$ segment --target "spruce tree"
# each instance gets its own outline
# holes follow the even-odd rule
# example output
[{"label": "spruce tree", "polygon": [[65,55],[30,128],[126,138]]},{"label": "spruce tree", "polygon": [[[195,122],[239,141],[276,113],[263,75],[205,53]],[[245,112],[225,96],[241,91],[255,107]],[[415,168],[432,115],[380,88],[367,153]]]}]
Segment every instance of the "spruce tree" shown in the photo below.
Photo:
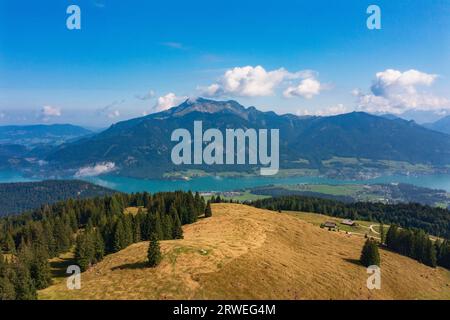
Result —
[{"label": "spruce tree", "polygon": [[97,229],[96,228],[93,235],[94,239],[94,263],[100,262],[103,258],[105,253],[105,244],[102,236],[99,230]]},{"label": "spruce tree", "polygon": [[0,276],[4,275],[5,273],[6,275],[6,270],[7,264],[6,260],[2,252],[1,247],[0,249]]},{"label": "spruce tree", "polygon": [[372,265],[375,265],[380,266],[380,258],[378,250],[378,247],[375,241],[371,239],[367,239],[363,247],[360,259],[360,261],[364,266],[368,267]]},{"label": "spruce tree", "polygon": [[126,238],[124,226],[122,221],[121,219],[117,221],[114,233],[113,248],[114,252],[118,252],[126,247]]},{"label": "spruce tree", "polygon": [[426,242],[425,247],[424,253],[425,255],[423,261],[423,263],[433,268],[437,266],[436,248],[435,247],[431,240],[428,238]]},{"label": "spruce tree", "polygon": [[380,223],[380,234],[381,244],[383,245],[385,241],[385,239],[384,224],[382,223]]},{"label": "spruce tree", "polygon": [[163,216],[163,227],[164,239],[169,240],[167,239],[172,239],[173,229],[173,222],[172,217],[170,214],[166,214],[164,215]]},{"label": "spruce tree", "polygon": [[209,200],[206,205],[205,212],[205,217],[211,217],[212,215],[211,204]]},{"label": "spruce tree", "polygon": [[75,252],[75,261],[82,271],[83,271],[87,270],[90,264],[90,259],[87,246],[88,245],[86,237],[87,236],[83,233],[77,236]]},{"label": "spruce tree", "polygon": [[133,224],[132,219],[133,219],[132,215],[123,215],[122,217],[124,226],[124,230],[125,234],[124,237],[124,247],[126,247],[133,243],[134,238],[133,233]]},{"label": "spruce tree", "polygon": [[34,256],[32,260],[30,266],[30,274],[34,282],[35,287],[39,290],[48,287],[51,283],[51,277],[50,266],[48,260],[48,254],[46,250],[42,246],[38,246],[34,251]]},{"label": "spruce tree", "polygon": [[438,255],[438,265],[442,266],[448,269],[450,269],[450,244],[447,239],[440,245]]},{"label": "spruce tree", "polygon": [[387,232],[385,241],[387,246],[388,247],[393,250],[396,250],[397,244],[397,235],[398,227],[395,225],[391,225]]},{"label": "spruce tree", "polygon": [[9,267],[7,262],[3,255],[1,249],[0,252],[0,301],[5,300],[13,300],[16,298],[15,289],[13,284],[10,280],[10,276]]},{"label": "spruce tree", "polygon": [[133,226],[133,242],[136,243],[141,241],[141,219],[142,213],[141,209],[139,209],[138,214],[134,217]]},{"label": "spruce tree", "polygon": [[161,254],[158,237],[156,233],[152,233],[150,236],[150,240],[147,254],[148,262],[149,267],[155,267],[160,263],[162,256],[161,258]]},{"label": "spruce tree", "polygon": [[15,242],[14,241],[10,233],[8,231],[5,238],[5,250],[10,253],[15,254],[16,252]]},{"label": "spruce tree", "polygon": [[7,300],[14,300],[16,299],[16,295],[14,285],[6,275],[2,276],[0,274],[0,301]]},{"label": "spruce tree", "polygon": [[164,239],[163,227],[162,225],[161,216],[159,212],[155,212],[157,213],[154,216],[154,226],[150,232],[152,233],[154,232],[158,238],[159,240]]},{"label": "spruce tree", "polygon": [[173,239],[183,239],[183,232],[181,223],[180,219],[178,215],[175,215],[175,218],[173,228],[173,233],[172,235]]},{"label": "spruce tree", "polygon": [[16,300],[33,300],[37,299],[37,293],[27,265],[19,260],[14,263],[14,277],[13,282],[16,294]]}]

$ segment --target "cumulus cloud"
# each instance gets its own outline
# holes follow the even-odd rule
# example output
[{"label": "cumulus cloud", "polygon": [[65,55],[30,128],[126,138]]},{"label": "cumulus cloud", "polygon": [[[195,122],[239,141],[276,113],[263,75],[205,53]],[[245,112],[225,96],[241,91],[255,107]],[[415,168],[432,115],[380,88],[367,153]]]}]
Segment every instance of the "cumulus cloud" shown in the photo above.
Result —
[{"label": "cumulus cloud", "polygon": [[283,68],[270,71],[265,70],[262,66],[246,66],[242,67],[237,67],[227,70],[224,75],[220,77],[218,81],[206,87],[200,87],[203,96],[228,96],[251,97],[269,96],[274,94],[276,88],[278,87],[286,81],[303,78],[304,80],[312,78],[314,73],[308,70],[292,73]]},{"label": "cumulus cloud", "polygon": [[336,104],[338,105],[331,106],[325,109],[316,110],[312,110],[304,109],[297,111],[297,115],[302,116],[308,115],[313,116],[329,116],[341,114],[349,112],[349,109],[342,104]]},{"label": "cumulus cloud", "polygon": [[308,78],[301,80],[301,82],[296,86],[291,86],[286,89],[283,93],[284,96],[288,98],[296,96],[302,97],[308,99],[310,99],[319,94],[322,89],[323,91],[323,87],[321,84],[317,79],[313,78]]},{"label": "cumulus cloud", "polygon": [[358,108],[364,111],[378,113],[387,113],[400,114],[409,110],[416,110],[429,111],[446,109],[450,109],[450,100],[440,97],[434,95],[421,89],[425,87],[431,87],[437,78],[436,74],[430,74],[412,69],[404,72],[392,69],[388,69],[377,73],[369,92],[371,93],[365,93],[358,89],[353,90],[352,93],[357,98]]},{"label": "cumulus cloud", "polygon": [[96,164],[93,166],[88,166],[80,168],[75,174],[75,177],[82,177],[97,176],[101,174],[103,174],[116,170],[116,167],[114,162],[101,162],[103,163]]},{"label": "cumulus cloud", "polygon": [[172,107],[177,105],[186,100],[187,98],[186,96],[182,97],[177,96],[173,93],[169,93],[165,95],[158,98],[156,103],[153,109],[156,113],[157,112],[163,111],[171,108]]}]

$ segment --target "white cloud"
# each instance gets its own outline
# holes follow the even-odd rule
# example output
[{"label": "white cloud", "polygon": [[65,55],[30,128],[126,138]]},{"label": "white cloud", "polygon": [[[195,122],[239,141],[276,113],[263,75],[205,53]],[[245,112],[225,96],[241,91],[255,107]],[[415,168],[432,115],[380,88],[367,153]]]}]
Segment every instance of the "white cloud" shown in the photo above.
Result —
[{"label": "white cloud", "polygon": [[286,89],[283,93],[284,96],[288,98],[296,96],[299,96],[308,99],[310,99],[319,94],[322,89],[323,91],[323,87],[321,84],[317,79],[313,78],[308,78],[301,80],[301,82],[296,86],[291,86]]},{"label": "white cloud", "polygon": [[146,94],[140,95],[141,94],[136,94],[135,97],[136,99],[143,100],[143,101],[148,100],[154,97],[155,96],[155,92],[153,90],[149,90]]},{"label": "white cloud", "polygon": [[350,111],[342,104],[336,104],[338,105],[331,106],[328,108],[319,110],[315,110],[311,111],[307,109],[304,109],[297,111],[297,115],[302,116],[308,115],[315,116],[329,116],[347,113]]},{"label": "white cloud", "polygon": [[60,108],[49,106],[48,105],[42,107],[41,112],[42,116],[47,118],[50,117],[57,117],[61,116],[61,112]]},{"label": "white cloud", "polygon": [[202,91],[202,95],[209,96],[228,96],[251,97],[269,96],[274,94],[275,89],[287,80],[291,80],[303,78],[305,79],[312,78],[314,73],[309,70],[292,73],[283,68],[270,71],[266,71],[262,66],[245,66],[243,67],[237,67],[227,70],[223,76],[216,82],[205,88],[200,88]]},{"label": "white cloud", "polygon": [[409,110],[419,110],[428,111],[446,109],[450,109],[450,100],[443,97],[438,97],[428,92],[419,89],[422,87],[428,87],[432,86],[438,75],[426,73],[412,69],[404,72],[391,69],[376,73],[376,77],[370,89],[371,92],[366,94],[357,89],[353,90],[352,94],[357,97],[358,109],[369,112],[380,113],[387,113],[400,114]]},{"label": "white cloud", "polygon": [[113,111],[109,113],[108,112],[108,117],[111,118],[115,118],[120,116],[120,114],[119,110],[115,110]]},{"label": "white cloud", "polygon": [[95,176],[106,173],[116,170],[116,167],[114,162],[104,162],[102,163],[96,164],[93,166],[88,166],[81,168],[75,173],[75,177],[84,177]]},{"label": "white cloud", "polygon": [[127,101],[124,99],[120,100],[117,100],[107,105],[96,110],[97,115],[106,116],[109,118],[113,118],[118,117],[120,116],[120,112],[117,108],[119,107]]},{"label": "white cloud", "polygon": [[56,107],[51,107],[53,106],[46,105],[41,108],[40,115],[41,116],[37,115],[38,119],[40,117],[41,120],[45,122],[50,120],[53,117],[60,117],[62,114],[61,109]]},{"label": "white cloud", "polygon": [[158,112],[166,110],[170,108],[179,104],[187,99],[187,97],[181,97],[177,96],[173,93],[169,93],[164,96],[159,97],[156,104],[153,108],[154,111]]}]

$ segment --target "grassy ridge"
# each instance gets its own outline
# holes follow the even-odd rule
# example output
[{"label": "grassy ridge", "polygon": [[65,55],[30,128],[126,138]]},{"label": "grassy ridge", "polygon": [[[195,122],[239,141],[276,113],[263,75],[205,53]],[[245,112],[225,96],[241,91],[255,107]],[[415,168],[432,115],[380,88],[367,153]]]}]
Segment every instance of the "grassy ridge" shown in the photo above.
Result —
[{"label": "grassy ridge", "polygon": [[406,257],[384,250],[380,250],[382,265],[382,290],[367,290],[366,285],[367,276],[366,270],[358,261],[364,239],[360,236],[327,231],[307,221],[300,214],[278,213],[237,204],[213,204],[213,216],[183,227],[185,239],[162,241],[163,260],[156,269],[146,268],[147,242],[136,243],[121,251],[108,256],[101,262],[82,274],[82,290],[67,290],[63,280],[39,292],[39,298],[44,299],[450,299],[450,272],[441,268],[433,269]]}]

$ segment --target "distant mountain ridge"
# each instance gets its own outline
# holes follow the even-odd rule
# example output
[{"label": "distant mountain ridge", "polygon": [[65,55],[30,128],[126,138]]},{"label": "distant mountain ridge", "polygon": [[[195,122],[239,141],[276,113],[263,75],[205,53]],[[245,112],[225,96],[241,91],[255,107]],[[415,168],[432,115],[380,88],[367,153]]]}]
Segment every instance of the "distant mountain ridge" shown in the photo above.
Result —
[{"label": "distant mountain ridge", "polygon": [[185,128],[192,132],[194,120],[202,121],[204,130],[208,128],[217,128],[222,131],[228,128],[280,129],[280,154],[281,168],[297,168],[299,159],[308,159],[310,167],[320,167],[322,161],[336,156],[386,160],[405,161],[413,163],[421,163],[440,166],[450,164],[450,136],[427,129],[414,123],[403,120],[391,120],[361,112],[357,112],[327,117],[299,117],[291,114],[279,115],[273,112],[262,112],[253,107],[246,108],[235,101],[216,101],[200,98],[195,100],[187,100],[178,106],[158,113],[117,123],[101,133],[70,143],[65,143],[51,151],[45,159],[53,169],[74,171],[81,167],[94,165],[103,162],[111,162],[115,164],[117,174],[135,177],[160,177],[165,173],[183,169],[198,169],[219,171],[228,170],[249,170],[249,166],[178,166],[173,165],[170,159],[170,152],[175,143],[170,140],[171,133],[177,128]]},{"label": "distant mountain ridge", "polygon": [[22,126],[18,125],[0,126],[0,144],[17,144],[30,146],[40,144],[59,144],[87,135],[92,134],[93,132],[82,127],[69,124],[53,124],[51,125],[28,125]]},{"label": "distant mountain ridge", "polygon": [[450,135],[450,116],[447,116],[437,121],[432,123],[424,124],[425,127],[430,129],[433,130],[448,134]]},{"label": "distant mountain ridge", "polygon": [[45,180],[47,181],[33,182],[7,183],[0,183],[0,216],[4,215],[15,214],[34,209],[46,204],[52,204],[59,201],[66,200],[70,198],[75,199],[91,198],[99,196],[109,195],[115,193],[116,191],[87,182],[78,180]]}]

